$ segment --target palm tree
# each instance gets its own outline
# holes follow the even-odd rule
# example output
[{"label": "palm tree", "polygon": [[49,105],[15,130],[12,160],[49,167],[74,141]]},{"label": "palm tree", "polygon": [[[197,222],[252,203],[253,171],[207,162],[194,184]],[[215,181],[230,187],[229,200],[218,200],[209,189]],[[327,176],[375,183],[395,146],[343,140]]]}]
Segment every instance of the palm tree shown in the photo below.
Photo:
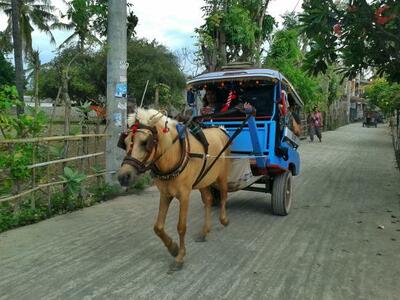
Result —
[{"label": "palm tree", "polygon": [[[34,26],[40,30],[48,34],[52,43],[56,42],[51,32],[49,23],[57,22],[57,17],[52,13],[55,11],[55,7],[51,5],[48,0],[0,0],[0,8],[8,17],[8,25],[3,33],[3,35],[10,37],[12,36],[14,53],[15,68],[16,84],[20,100],[23,101],[24,89],[24,81],[23,58],[22,53],[28,54],[32,49],[32,33],[34,30]],[[19,108],[18,111],[19,115],[23,113],[23,108]]]},{"label": "palm tree", "polygon": [[27,57],[28,67],[29,68],[25,71],[28,72],[27,77],[29,79],[32,81],[34,87],[35,103],[35,110],[38,111],[40,104],[38,92],[39,92],[39,76],[41,65],[40,57],[39,55],[39,51],[37,50],[32,50]]},{"label": "palm tree", "polygon": [[56,8],[50,4],[49,0],[0,0],[0,8],[8,17],[8,25],[4,32],[6,34],[11,35],[13,25],[12,2],[16,2],[19,3],[19,18],[18,18],[23,49],[26,55],[32,50],[32,33],[35,28],[49,35],[51,43],[55,43],[55,39],[50,29],[50,24],[53,23],[58,22],[58,18],[54,14]]},{"label": "palm tree", "polygon": [[[12,30],[13,43],[14,55],[15,68],[16,80],[16,85],[20,101],[23,102],[24,90],[24,78],[23,69],[22,46],[22,39],[21,35],[20,24],[18,16],[20,15],[20,0],[11,0]],[[19,115],[24,113],[22,106],[17,106],[17,114]]]},{"label": "palm tree", "polygon": [[95,14],[93,10],[94,10],[95,5],[91,4],[91,2],[87,0],[73,0],[69,2],[65,2],[69,7],[67,12],[65,16],[64,15],[61,17],[67,17],[70,23],[63,23],[59,22],[52,25],[52,28],[56,29],[73,30],[72,34],[68,37],[65,40],[60,46],[60,49],[74,40],[74,39],[78,38],[77,47],[82,51],[84,50],[84,46],[88,43],[93,42],[101,44],[101,42],[94,33],[92,26],[92,18]]}]

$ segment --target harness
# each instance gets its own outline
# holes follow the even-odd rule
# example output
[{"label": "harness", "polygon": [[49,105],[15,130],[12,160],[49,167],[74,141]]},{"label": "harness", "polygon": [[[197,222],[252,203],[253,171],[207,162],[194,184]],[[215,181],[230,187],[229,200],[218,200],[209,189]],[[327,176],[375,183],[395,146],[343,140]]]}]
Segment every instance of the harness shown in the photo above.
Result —
[{"label": "harness", "polygon": [[[152,161],[149,160],[152,154],[157,152],[157,148],[159,143],[157,130],[156,127],[148,126],[137,122],[136,124],[131,127],[131,140],[130,147],[122,162],[122,165],[127,164],[135,168],[139,174],[145,173],[146,171],[150,170],[153,177],[163,180],[169,180],[176,177],[183,172],[189,161],[189,157],[188,152],[190,152],[190,145],[189,140],[179,135],[173,140],[171,147],[179,140],[180,144],[181,155],[178,164],[171,170],[163,173],[157,166],[156,164],[169,149],[169,148]],[[151,133],[151,138],[147,142],[145,147],[147,154],[143,160],[139,160],[131,156],[133,148],[133,142],[135,133],[141,129],[149,130]],[[129,133],[122,133],[119,139],[118,146],[122,149],[126,150],[125,140]]]},{"label": "harness", "polygon": [[[173,140],[172,145],[168,148],[152,161],[148,161],[153,153],[157,153],[157,148],[159,143],[158,134],[156,127],[146,125],[136,122],[131,128],[131,141],[129,150],[123,160],[122,165],[127,164],[135,168],[139,174],[145,173],[146,171],[151,170],[151,175],[158,179],[166,181],[178,177],[185,169],[189,162],[190,158],[198,158],[203,159],[202,167],[193,185],[193,188],[204,178],[224,152],[231,145],[233,141],[240,133],[248,120],[251,116],[251,114],[246,112],[247,116],[229,139],[227,143],[207,168],[208,147],[203,142],[205,153],[203,154],[190,152],[190,142],[188,136],[188,131],[187,126],[180,124],[177,125],[177,129],[178,133],[177,137]],[[173,169],[169,171],[163,172],[158,168],[156,164],[162,157],[179,139],[181,155],[179,161]],[[147,153],[144,159],[141,161],[131,156],[133,149],[134,134],[141,129],[149,130],[151,133],[151,137],[147,140],[145,148]],[[129,135],[125,132],[120,135],[118,143],[119,148],[126,150],[125,138]],[[227,134],[224,130],[220,129],[226,134]]]}]

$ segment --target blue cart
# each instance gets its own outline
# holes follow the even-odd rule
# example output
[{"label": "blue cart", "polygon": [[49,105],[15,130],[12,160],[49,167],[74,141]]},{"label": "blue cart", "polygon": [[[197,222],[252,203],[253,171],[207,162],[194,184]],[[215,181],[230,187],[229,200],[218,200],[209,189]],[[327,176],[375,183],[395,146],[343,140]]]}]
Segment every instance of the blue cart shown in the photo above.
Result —
[{"label": "blue cart", "polygon": [[[258,178],[256,182],[244,188],[244,190],[272,193],[271,201],[272,212],[277,215],[288,215],[292,202],[293,176],[297,176],[300,172],[300,158],[297,149],[299,145],[299,137],[295,133],[294,122],[303,104],[300,98],[288,80],[279,72],[267,69],[243,69],[239,69],[207,73],[198,76],[188,82],[188,105],[195,115],[199,116],[203,126],[223,126],[231,136],[241,127],[240,132],[233,141],[231,148],[231,156],[238,158],[242,157],[249,159],[252,174]],[[255,108],[255,114],[246,117],[242,110],[245,102]],[[202,119],[202,113],[207,113]],[[212,109],[213,114],[209,114]]]}]

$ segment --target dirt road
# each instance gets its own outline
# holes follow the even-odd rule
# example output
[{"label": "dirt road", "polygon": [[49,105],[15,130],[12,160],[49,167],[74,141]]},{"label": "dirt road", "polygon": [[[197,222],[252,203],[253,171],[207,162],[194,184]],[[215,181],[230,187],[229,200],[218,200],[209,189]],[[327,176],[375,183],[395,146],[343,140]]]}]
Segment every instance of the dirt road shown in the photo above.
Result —
[{"label": "dirt road", "polygon": [[[324,134],[323,143],[303,143],[301,149],[303,173],[295,179],[295,204],[288,218],[270,215],[269,198],[261,193],[241,192],[230,195],[228,210],[230,225],[225,229],[218,222],[218,209],[213,210],[213,229],[207,243],[196,243],[193,238],[203,223],[203,209],[197,192],[192,196],[187,237],[187,259],[183,270],[172,275],[166,273],[172,260],[165,248],[154,234],[152,228],[158,205],[158,193],[150,189],[140,196],[122,197],[110,202],[58,217],[30,226],[0,234],[0,299],[247,299],[400,299],[400,173],[395,167],[393,150],[387,127],[363,129],[359,123]],[[176,238],[177,206],[175,202],[169,214],[167,230]]]}]

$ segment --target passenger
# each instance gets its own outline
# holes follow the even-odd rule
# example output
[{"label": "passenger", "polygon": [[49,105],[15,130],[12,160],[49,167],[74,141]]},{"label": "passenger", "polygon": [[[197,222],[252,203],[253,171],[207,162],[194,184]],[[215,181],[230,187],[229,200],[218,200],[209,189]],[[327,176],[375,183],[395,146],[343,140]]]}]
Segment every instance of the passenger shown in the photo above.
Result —
[{"label": "passenger", "polygon": [[290,120],[289,127],[293,132],[296,136],[300,137],[300,136],[302,132],[301,124],[301,120],[299,114],[294,110],[294,106],[289,106],[290,116]]},{"label": "passenger", "polygon": [[218,111],[217,108],[217,95],[216,90],[212,89],[208,89],[207,88],[206,93],[203,99],[203,107],[200,111],[202,115],[209,114],[211,114]]}]

